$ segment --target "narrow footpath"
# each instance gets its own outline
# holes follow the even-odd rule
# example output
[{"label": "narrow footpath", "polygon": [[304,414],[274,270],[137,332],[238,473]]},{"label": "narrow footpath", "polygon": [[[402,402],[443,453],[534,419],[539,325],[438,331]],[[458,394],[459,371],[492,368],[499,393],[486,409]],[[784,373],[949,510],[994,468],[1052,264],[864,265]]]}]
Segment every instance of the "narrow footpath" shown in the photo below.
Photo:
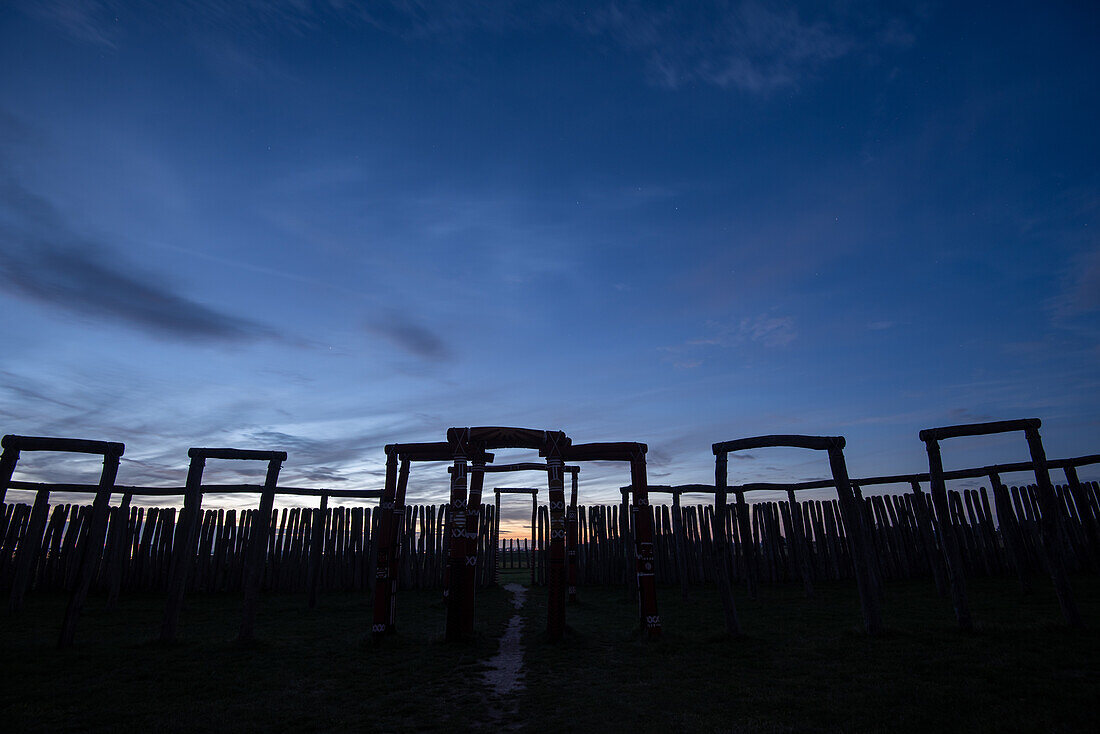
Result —
[{"label": "narrow footpath", "polygon": [[514,717],[517,712],[517,698],[509,695],[524,690],[524,651],[521,643],[524,620],[518,612],[526,602],[527,588],[517,583],[509,583],[503,587],[512,594],[512,604],[517,613],[512,616],[500,640],[500,645],[497,654],[486,662],[489,667],[483,674],[484,681],[491,694],[489,709],[490,716],[499,725],[504,724],[505,717]]}]

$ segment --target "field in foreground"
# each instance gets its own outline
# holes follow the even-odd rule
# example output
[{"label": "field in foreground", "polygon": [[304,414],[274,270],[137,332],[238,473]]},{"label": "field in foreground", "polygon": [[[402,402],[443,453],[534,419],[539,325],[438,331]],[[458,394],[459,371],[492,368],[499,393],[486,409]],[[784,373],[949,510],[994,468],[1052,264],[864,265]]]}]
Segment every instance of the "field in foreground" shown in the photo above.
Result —
[{"label": "field in foreground", "polygon": [[655,643],[636,635],[636,607],[621,588],[581,588],[581,602],[569,608],[570,636],[557,646],[544,641],[545,589],[532,588],[523,611],[526,688],[499,699],[482,685],[481,675],[512,612],[509,593],[496,588],[479,594],[476,640],[458,647],[441,642],[444,608],[436,592],[402,593],[399,604],[399,633],[380,649],[364,643],[371,617],[365,597],[350,594],[326,595],[312,611],[298,594],[263,597],[255,645],[241,647],[233,641],[240,605],[239,595],[189,596],[178,643],[167,648],[155,642],[163,598],[154,595],[123,598],[119,610],[105,611],[101,599],[90,599],[73,650],[53,649],[65,599],[57,596],[30,596],[25,611],[7,619],[0,636],[5,684],[0,690],[0,720],[7,731],[122,730],[445,730],[507,726],[537,730],[871,731],[1002,730],[1093,731],[1100,678],[1100,580],[1078,577],[1075,588],[1089,630],[1077,633],[1062,627],[1056,603],[1046,584],[1025,598],[1010,581],[971,582],[971,601],[980,632],[968,636],[955,631],[949,603],[937,597],[931,584],[897,584],[887,587],[885,618],[890,631],[875,640],[861,634],[854,586],[821,586],[815,599],[806,600],[797,586],[764,588],[759,599],[737,598],[747,637],[734,640],[723,637],[721,611],[714,590],[696,587],[685,602],[677,588],[661,588],[660,601],[666,634]]}]

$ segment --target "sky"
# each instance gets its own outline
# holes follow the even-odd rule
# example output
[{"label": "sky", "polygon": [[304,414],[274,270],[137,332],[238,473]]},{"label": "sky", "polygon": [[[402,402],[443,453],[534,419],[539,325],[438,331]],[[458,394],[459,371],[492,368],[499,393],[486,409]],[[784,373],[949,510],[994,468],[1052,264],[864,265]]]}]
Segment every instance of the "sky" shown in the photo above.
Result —
[{"label": "sky", "polygon": [[[574,441],[645,441],[651,484],[713,483],[711,443],[767,433],[843,435],[853,477],[927,471],[922,427],[1038,416],[1049,458],[1100,453],[1100,84],[1100,12],[1093,3],[691,2],[350,2],[14,0],[0,9],[0,432],[125,441],[119,484],[183,485],[189,446],[286,449],[283,484],[348,489],[380,489],[387,442],[441,441],[450,426],[502,425],[566,431]],[[827,461],[815,452],[754,451],[730,462],[730,482],[812,480],[827,475]],[[944,443],[947,469],[1026,460],[1026,442],[1020,434]],[[93,482],[99,469],[95,459],[25,454],[15,478]],[[630,478],[625,465],[592,464],[581,469],[581,501],[612,502]],[[415,468],[409,501],[443,501],[448,487],[442,465]],[[262,481],[263,466],[211,461],[209,481]],[[490,475],[485,486],[544,486],[542,475]],[[533,459],[530,452],[501,452],[496,462]]]}]

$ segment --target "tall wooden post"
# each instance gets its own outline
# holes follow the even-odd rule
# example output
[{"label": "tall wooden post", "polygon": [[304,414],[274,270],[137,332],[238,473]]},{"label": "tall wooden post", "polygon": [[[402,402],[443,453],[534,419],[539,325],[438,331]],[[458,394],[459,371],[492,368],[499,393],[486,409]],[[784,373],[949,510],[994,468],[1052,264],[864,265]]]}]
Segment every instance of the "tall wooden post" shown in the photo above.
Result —
[{"label": "tall wooden post", "polygon": [[465,545],[466,512],[467,500],[467,472],[466,441],[458,441],[456,445],[456,452],[450,472],[450,540],[448,562],[449,587],[445,589],[447,601],[446,641],[460,641],[463,636],[462,603],[463,566],[466,562]]},{"label": "tall wooden post", "polygon": [[[681,503],[681,493],[673,490],[672,495],[673,502],[672,509],[672,516],[673,546],[676,557],[676,569],[681,591],[682,599],[687,600],[688,596],[688,573],[684,535],[683,514]],[[715,507],[715,519],[716,523],[719,516],[717,507]],[[721,552],[717,546],[718,539],[716,534],[716,554]],[[719,569],[719,586],[721,590],[721,569]],[[722,557],[718,556],[718,564],[722,565]]]},{"label": "tall wooden post", "polygon": [[257,521],[250,538],[245,570],[244,598],[238,640],[243,642],[252,641],[257,601],[266,561],[268,533],[272,522],[272,514],[275,491],[282,463],[274,458],[268,461],[267,473],[257,516]]},{"label": "tall wooden post", "polygon": [[[311,529],[311,535],[309,556],[308,585],[309,593],[308,606],[311,610],[316,607],[318,590],[321,573],[321,564],[324,547],[324,528],[329,498],[328,494],[321,494],[319,509],[312,510],[314,519]],[[377,543],[377,538],[372,535],[372,543]]]},{"label": "tall wooden post", "polygon": [[1005,546],[1012,563],[1016,570],[1022,593],[1030,593],[1031,586],[1027,573],[1027,561],[1022,549],[1017,520],[1007,490],[997,472],[990,472],[989,477],[993,494],[1000,532]]},{"label": "tall wooden post", "polygon": [[843,454],[843,439],[841,438],[828,447],[827,451],[834,480],[840,501],[841,512],[846,515],[845,522],[848,526],[850,543],[854,562],[855,572],[865,627],[869,634],[878,634],[882,628],[881,614],[872,569],[874,561],[869,543],[869,535],[866,530],[862,510],[858,505],[852,489]]},{"label": "tall wooden post", "polygon": [[537,579],[536,574],[536,564],[535,555],[537,547],[538,527],[538,514],[537,491],[532,493],[531,523],[529,552],[527,560],[530,566],[530,582],[533,587],[536,583]]},{"label": "tall wooden post", "polygon": [[3,440],[3,450],[0,456],[0,503],[4,502],[6,498],[6,492],[9,486],[12,476],[20,455],[20,450],[14,436],[5,436]]},{"label": "tall wooden post", "polygon": [[493,575],[494,583],[499,585],[500,579],[499,571],[500,561],[499,553],[500,535],[500,526],[501,494],[498,488],[495,491],[495,508],[493,524]]},{"label": "tall wooden post", "polygon": [[108,568],[108,595],[107,606],[110,610],[116,607],[121,588],[122,570],[129,556],[129,548],[124,542],[128,529],[130,507],[132,500],[132,494],[128,492],[123,495],[121,503],[114,511],[114,518],[109,525],[109,537],[107,545],[109,554],[106,560]]},{"label": "tall wooden post", "polygon": [[1029,447],[1038,487],[1039,500],[1041,509],[1041,541],[1046,553],[1051,576],[1057,597],[1066,622],[1072,627],[1081,628],[1083,624],[1066,572],[1062,550],[1065,545],[1063,534],[1064,530],[1057,501],[1049,475],[1046,456],[1037,424],[1025,426],[1025,434]]},{"label": "tall wooden post", "polygon": [[463,636],[472,637],[474,630],[474,623],[477,579],[476,575],[478,554],[477,543],[480,530],[480,517],[484,480],[484,471],[485,463],[484,459],[474,457],[471,463],[469,494],[467,505],[465,539],[465,564],[463,568],[462,600]]},{"label": "tall wooden post", "polygon": [[548,484],[549,534],[549,558],[547,582],[548,588],[548,607],[547,630],[550,641],[560,640],[564,636],[565,623],[566,580],[565,571],[565,521],[564,464],[557,434],[547,433],[546,460]]},{"label": "tall wooden post", "polygon": [[410,458],[402,457],[399,468],[391,524],[391,532],[389,536],[390,550],[388,557],[388,565],[389,598],[387,609],[387,632],[391,633],[396,631],[396,607],[400,577],[401,551],[405,529],[406,494],[410,470]]},{"label": "tall wooden post", "polygon": [[[719,591],[724,610],[727,633],[740,637],[742,631],[733,595],[731,579],[731,556],[726,536],[727,516],[728,509],[727,496],[728,468],[728,454],[719,451],[716,455],[715,474],[715,485],[714,534],[716,550]],[[682,537],[683,530],[682,525],[676,533]],[[683,564],[684,571],[686,575],[686,564]]]},{"label": "tall wooden post", "polygon": [[184,507],[176,527],[168,583],[168,597],[162,624],[160,638],[162,642],[174,642],[192,558],[194,541],[197,536],[198,514],[201,504],[201,482],[205,464],[205,457],[192,453],[192,448],[185,492]]},{"label": "tall wooden post", "polygon": [[567,544],[568,578],[567,590],[569,603],[576,603],[577,599],[578,567],[578,545],[579,541],[578,512],[577,504],[578,500],[578,473],[574,469],[571,473],[571,489],[570,500],[566,519],[567,531]]},{"label": "tall wooden post", "polygon": [[655,567],[653,516],[648,497],[648,479],[646,473],[645,454],[639,449],[630,460],[633,506],[636,510],[634,533],[635,539],[636,572],[639,595],[639,613],[641,630],[651,639],[659,637],[661,633],[661,621],[657,609]]},{"label": "tall wooden post", "polygon": [[376,645],[388,630],[392,589],[389,578],[390,568],[390,555],[392,551],[394,528],[394,508],[397,491],[397,480],[398,458],[396,451],[387,450],[385,484],[379,506],[380,515],[377,534],[375,541],[377,552],[375,591],[373,609],[372,637]]},{"label": "tall wooden post", "polygon": [[61,629],[58,646],[63,648],[71,644],[75,635],[75,628],[99,561],[103,551],[109,512],[109,502],[117,474],[120,458],[123,452],[122,444],[113,444],[116,450],[104,454],[103,467],[92,510],[91,521],[81,554],[78,581],[70,597]]},{"label": "tall wooden post", "polygon": [[803,524],[802,514],[793,489],[788,488],[787,492],[792,524],[792,532],[793,538],[787,538],[795,554],[795,560],[800,570],[803,582],[804,592],[807,598],[812,598],[814,594],[812,578],[812,568],[810,562],[809,549]]},{"label": "tall wooden post", "polygon": [[757,592],[757,545],[752,532],[748,505],[742,487],[735,487],[736,507],[738,526],[741,541],[740,545],[745,566],[747,590],[750,598],[755,599]]},{"label": "tall wooden post", "polygon": [[951,517],[943,471],[942,459],[937,439],[931,436],[925,436],[922,430],[921,437],[925,443],[929,459],[930,475],[930,489],[940,531],[940,536],[947,576],[947,582],[959,628],[966,631],[973,631],[973,622],[971,617],[956,530]]},{"label": "tall wooden post", "polygon": [[37,491],[26,531],[17,548],[15,559],[15,570],[9,605],[12,612],[17,612],[22,608],[25,592],[29,584],[33,565],[40,552],[43,535],[48,517],[50,492],[47,488]]},{"label": "tall wooden post", "polygon": [[937,549],[937,543],[926,499],[918,479],[914,477],[910,481],[913,492],[913,502],[916,522],[922,539],[922,544],[927,550],[927,556],[937,590],[941,598],[948,593],[943,568],[943,555]]},{"label": "tall wooden post", "polygon": [[630,570],[635,560],[634,537],[629,489],[623,489],[619,515],[619,529],[621,545],[625,567],[624,581],[627,600],[633,599],[638,604],[638,590],[636,573],[631,574]]}]

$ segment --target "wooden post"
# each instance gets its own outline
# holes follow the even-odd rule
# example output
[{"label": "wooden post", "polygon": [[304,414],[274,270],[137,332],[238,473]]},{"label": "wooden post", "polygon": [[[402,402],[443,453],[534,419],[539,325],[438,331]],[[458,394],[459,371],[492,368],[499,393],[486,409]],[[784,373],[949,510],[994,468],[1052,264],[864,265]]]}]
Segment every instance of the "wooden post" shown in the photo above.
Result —
[{"label": "wooden post", "polygon": [[[732,635],[740,636],[742,631],[733,595],[731,580],[731,556],[726,536],[728,505],[727,501],[728,453],[720,451],[716,453],[715,484],[714,532],[716,556],[716,566],[719,590],[724,612],[727,632]],[[680,540],[677,546],[677,552],[682,558],[684,555],[682,515],[677,534]],[[686,578],[686,557],[681,564],[681,573]]]},{"label": "wooden post", "polygon": [[1017,520],[1013,510],[1007,489],[1002,482],[997,472],[991,472],[989,476],[992,487],[1000,532],[1005,546],[1012,563],[1016,570],[1022,593],[1030,593],[1031,585],[1027,571],[1028,564],[1021,545]]},{"label": "wooden post", "polygon": [[311,533],[309,556],[308,585],[309,595],[308,606],[311,610],[316,607],[318,586],[321,574],[321,564],[324,542],[324,526],[329,497],[328,494],[321,494],[319,509],[313,510],[313,522],[310,529]]},{"label": "wooden post", "polygon": [[476,457],[472,461],[473,472],[471,472],[469,494],[467,505],[465,537],[465,563],[463,567],[462,604],[462,635],[468,638],[473,636],[477,580],[476,576],[478,555],[477,545],[480,532],[480,517],[484,478],[484,472],[477,470],[485,467],[485,459]]},{"label": "wooden post", "polygon": [[626,596],[628,600],[632,598],[637,604],[638,598],[637,575],[628,572],[634,560],[634,553],[633,530],[631,526],[631,516],[629,498],[629,489],[623,489],[621,505],[619,511],[619,535],[618,540],[621,545],[623,561],[627,570],[623,577],[625,582]]},{"label": "wooden post", "polygon": [[910,481],[913,492],[914,519],[917,525],[922,544],[926,551],[926,556],[932,571],[935,584],[938,592],[941,597],[948,593],[942,563],[943,556],[937,549],[936,539],[933,530],[933,525],[925,498],[918,479],[914,477]]},{"label": "wooden post", "polygon": [[874,636],[882,630],[882,621],[878,598],[875,588],[871,568],[874,561],[868,544],[869,540],[861,512],[851,486],[843,455],[843,443],[833,443],[827,450],[837,492],[840,499],[840,508],[847,526],[849,544],[853,558],[853,563],[866,631]]},{"label": "wooden post", "polygon": [[1038,492],[1041,509],[1041,541],[1048,558],[1051,577],[1060,606],[1067,624],[1076,628],[1083,628],[1083,623],[1066,573],[1062,551],[1065,540],[1063,536],[1064,527],[1060,519],[1060,513],[1049,475],[1046,456],[1037,425],[1029,425],[1024,430],[1029,447],[1038,487]]},{"label": "wooden post", "polygon": [[[530,551],[531,555],[528,556],[528,561],[530,565],[531,578],[530,582],[533,587],[536,583],[536,578],[534,552],[536,547],[537,531],[538,515],[537,494],[532,493],[531,523],[530,546]],[[563,499],[564,497],[564,488],[563,490]]]},{"label": "wooden post", "polygon": [[16,442],[13,437],[5,436],[3,440],[3,450],[0,456],[0,503],[4,502],[6,498],[6,492],[10,483],[12,476],[20,455],[20,450]]},{"label": "wooden post", "polygon": [[387,631],[390,617],[389,611],[392,588],[389,581],[390,567],[390,555],[392,551],[394,528],[394,508],[397,491],[397,479],[398,457],[396,452],[387,450],[385,484],[379,506],[379,516],[375,546],[377,555],[373,614],[372,637],[376,645]]},{"label": "wooden post", "polygon": [[202,455],[191,456],[186,485],[184,507],[177,525],[173,544],[168,581],[168,597],[161,629],[161,641],[167,643],[174,642],[191,562],[193,539],[197,532],[197,522],[201,501],[201,481],[206,459]]},{"label": "wooden post", "polygon": [[10,598],[10,610],[14,613],[22,608],[25,592],[30,581],[31,571],[40,551],[49,510],[50,491],[42,488],[36,494],[27,528],[16,552],[14,577]]},{"label": "wooden post", "polygon": [[578,499],[578,472],[573,470],[571,478],[571,492],[568,513],[566,518],[567,530],[567,539],[568,581],[567,590],[569,603],[576,603],[577,599],[578,567],[578,550],[579,536],[577,503]]},{"label": "wooden post", "polygon": [[390,538],[391,547],[389,555],[389,563],[388,578],[390,589],[387,616],[388,621],[387,632],[392,634],[396,629],[396,604],[399,581],[399,575],[401,560],[401,549],[404,536],[405,526],[406,493],[410,470],[410,458],[402,457],[399,469],[392,518],[392,532]]},{"label": "wooden post", "polygon": [[257,517],[257,524],[253,529],[245,569],[244,599],[238,640],[243,642],[252,641],[258,594],[264,571],[269,527],[271,523],[275,491],[282,462],[274,458],[268,461],[268,468]]},{"label": "wooden post", "polygon": [[62,625],[58,643],[59,648],[67,647],[73,642],[76,625],[103,550],[109,510],[109,502],[123,451],[123,444],[111,444],[115,449],[104,454],[103,467],[92,510],[92,515],[88,533],[80,553],[80,561],[77,584],[70,597]]},{"label": "wooden post", "polygon": [[[549,531],[548,606],[547,629],[548,636],[551,641],[559,640],[564,636],[565,626],[566,581],[565,526],[564,464],[558,439],[558,434],[547,433],[546,458],[548,489]],[[533,503],[537,496],[533,494]]]},{"label": "wooden post", "polygon": [[1066,479],[1084,531],[1089,562],[1094,569],[1100,569],[1100,540],[1098,536],[1097,520],[1092,504],[1089,500],[1087,491],[1080,481],[1076,469],[1073,465],[1067,464],[1064,468]]},{"label": "wooden post", "polygon": [[122,571],[129,558],[129,548],[125,541],[128,531],[129,516],[132,494],[128,492],[123,495],[122,502],[115,511],[115,518],[111,523],[109,528],[110,538],[108,542],[109,555],[107,559],[108,569],[108,595],[107,606],[110,610],[116,607],[121,587]]},{"label": "wooden post", "polygon": [[495,491],[495,509],[493,525],[493,577],[495,585],[499,585],[500,579],[499,573],[500,569],[499,545],[500,543],[500,524],[501,494],[498,488]]},{"label": "wooden post", "polygon": [[922,435],[929,459],[931,496],[938,520],[941,542],[947,575],[947,582],[959,627],[965,631],[973,631],[973,626],[967,596],[966,584],[963,573],[956,529],[951,517],[943,471],[942,460],[938,442],[935,437]]},{"label": "wooden post", "polygon": [[789,512],[792,522],[793,538],[787,538],[795,554],[795,560],[803,580],[804,592],[807,598],[812,598],[814,594],[812,579],[812,569],[809,557],[811,550],[807,541],[802,519],[802,514],[793,489],[787,489]]},{"label": "wooden post", "polygon": [[[671,521],[673,538],[672,549],[675,555],[676,571],[681,589],[682,599],[687,600],[688,596],[688,573],[684,535],[683,512],[681,502],[681,492],[673,491],[672,496],[673,502],[671,514]],[[722,576],[723,570],[718,568],[720,593],[724,595],[725,589],[722,585]],[[724,517],[724,514],[720,515],[716,503],[715,512],[715,518]],[[721,551],[716,548],[719,553],[718,558],[719,567],[723,562]],[[718,539],[717,534],[715,538],[716,544]],[[725,580],[728,585],[728,576]]]},{"label": "wooden post", "polygon": [[467,458],[465,454],[465,441],[458,441],[456,445],[456,452],[450,474],[450,542],[448,558],[448,569],[449,587],[444,590],[447,602],[446,640],[450,642],[461,640],[463,635],[462,604],[461,606],[462,591],[461,586],[463,579],[462,567],[465,562],[465,537],[467,494]]},{"label": "wooden post", "polygon": [[646,471],[645,454],[641,448],[630,460],[632,490],[634,499],[633,506],[636,510],[635,523],[635,546],[637,582],[639,593],[639,614],[642,631],[652,640],[661,635],[661,622],[657,607],[655,568],[653,517],[648,497],[648,482]]},{"label": "wooden post", "polygon": [[755,599],[757,592],[757,544],[752,531],[748,506],[743,489],[735,486],[736,509],[742,555],[745,566],[747,590],[750,598]]}]

